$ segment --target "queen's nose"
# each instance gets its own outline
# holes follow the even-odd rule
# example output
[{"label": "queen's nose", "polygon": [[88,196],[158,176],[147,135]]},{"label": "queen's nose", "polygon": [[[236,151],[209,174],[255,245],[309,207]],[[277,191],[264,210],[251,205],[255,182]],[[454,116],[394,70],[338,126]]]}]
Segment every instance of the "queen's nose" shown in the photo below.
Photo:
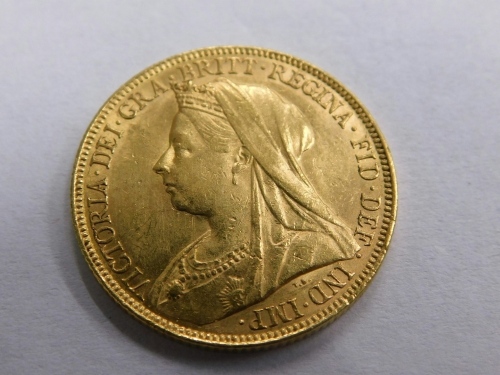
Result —
[{"label": "queen's nose", "polygon": [[162,155],[158,160],[154,166],[153,169],[156,173],[160,174],[169,173],[172,165],[174,153],[172,147],[169,147]]}]

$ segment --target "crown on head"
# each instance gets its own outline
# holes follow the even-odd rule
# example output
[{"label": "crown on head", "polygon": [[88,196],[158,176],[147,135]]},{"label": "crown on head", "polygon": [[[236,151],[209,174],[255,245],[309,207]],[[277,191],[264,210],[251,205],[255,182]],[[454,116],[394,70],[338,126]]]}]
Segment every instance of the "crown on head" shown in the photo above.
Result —
[{"label": "crown on head", "polygon": [[215,98],[213,87],[206,85],[197,86],[191,80],[178,83],[172,84],[172,88],[175,94],[178,103],[179,109],[186,108],[202,111],[217,117],[224,119],[226,118],[222,109]]}]

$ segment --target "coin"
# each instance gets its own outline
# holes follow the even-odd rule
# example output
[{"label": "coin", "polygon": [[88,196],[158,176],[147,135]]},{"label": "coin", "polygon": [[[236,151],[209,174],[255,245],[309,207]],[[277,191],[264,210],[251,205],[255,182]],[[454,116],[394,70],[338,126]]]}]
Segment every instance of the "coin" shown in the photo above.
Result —
[{"label": "coin", "polygon": [[355,97],[336,79],[298,58],[270,50],[245,47],[221,47],[196,50],[169,58],[141,72],[114,93],[90,124],[77,155],[72,184],[72,204],[74,224],[86,261],[105,290],[134,317],[166,334],[199,345],[224,348],[266,347],[293,341],[334,320],[359,297],[377,271],[387,251],[396,216],[396,178],[389,149],[373,118]]}]

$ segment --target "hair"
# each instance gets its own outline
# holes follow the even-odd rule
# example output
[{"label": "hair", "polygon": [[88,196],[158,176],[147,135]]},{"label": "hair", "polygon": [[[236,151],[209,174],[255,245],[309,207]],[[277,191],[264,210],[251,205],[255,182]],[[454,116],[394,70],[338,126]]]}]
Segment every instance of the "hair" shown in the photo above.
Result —
[{"label": "hair", "polygon": [[227,120],[219,117],[213,116],[208,113],[189,108],[182,108],[178,113],[187,117],[195,127],[208,146],[217,152],[223,153],[227,153],[236,146],[241,145],[241,142],[232,127]]}]

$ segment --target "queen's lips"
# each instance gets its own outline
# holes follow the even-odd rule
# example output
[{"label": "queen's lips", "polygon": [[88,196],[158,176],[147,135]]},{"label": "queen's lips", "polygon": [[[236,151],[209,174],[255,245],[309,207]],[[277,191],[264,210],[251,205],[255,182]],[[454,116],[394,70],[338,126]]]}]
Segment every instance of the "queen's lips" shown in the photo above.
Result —
[{"label": "queen's lips", "polygon": [[171,192],[175,190],[176,188],[174,184],[170,183],[165,183],[164,186],[165,184],[165,189],[167,192]]}]

